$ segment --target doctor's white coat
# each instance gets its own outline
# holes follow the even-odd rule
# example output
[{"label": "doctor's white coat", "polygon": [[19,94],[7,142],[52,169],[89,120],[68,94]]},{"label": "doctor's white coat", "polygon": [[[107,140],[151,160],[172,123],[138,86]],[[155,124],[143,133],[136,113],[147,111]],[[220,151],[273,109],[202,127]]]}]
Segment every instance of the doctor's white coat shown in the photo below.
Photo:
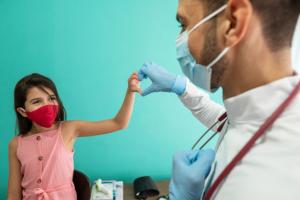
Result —
[{"label": "doctor's white coat", "polygon": [[[297,97],[287,109],[268,131],[264,137],[258,140],[256,144],[250,151],[234,169],[216,191],[212,199],[219,200],[300,200],[300,93]],[[257,88],[253,89],[242,94],[224,101],[225,108],[213,102],[206,93],[202,91],[189,82],[186,91],[180,98],[183,103],[193,114],[200,122],[209,127],[226,111],[228,115],[228,122],[220,135],[216,156],[215,170],[212,170],[207,180],[215,180],[227,165],[264,122],[290,94],[300,80],[300,75],[288,77]]]}]

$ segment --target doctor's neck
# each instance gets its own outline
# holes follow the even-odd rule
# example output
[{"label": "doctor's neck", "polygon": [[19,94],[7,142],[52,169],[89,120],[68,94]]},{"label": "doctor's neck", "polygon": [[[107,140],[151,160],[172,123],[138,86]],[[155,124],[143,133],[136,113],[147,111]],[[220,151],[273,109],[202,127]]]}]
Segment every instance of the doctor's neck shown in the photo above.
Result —
[{"label": "doctor's neck", "polygon": [[249,61],[241,63],[235,67],[236,71],[231,74],[231,78],[223,85],[223,98],[227,99],[238,95],[261,86],[266,85],[277,80],[290,76],[294,75],[291,59],[291,50],[282,50],[284,51],[271,54],[257,54],[256,56],[246,57],[244,58]]},{"label": "doctor's neck", "polygon": [[221,83],[223,90],[223,96],[224,100],[238,95],[248,91],[286,77],[294,75],[294,72],[291,59],[291,47],[285,47],[280,49],[272,50],[267,43],[263,37],[258,37],[259,34],[255,34],[254,35],[252,31],[252,35],[247,35],[243,41],[228,52],[228,58],[227,63],[226,70],[225,69]]}]

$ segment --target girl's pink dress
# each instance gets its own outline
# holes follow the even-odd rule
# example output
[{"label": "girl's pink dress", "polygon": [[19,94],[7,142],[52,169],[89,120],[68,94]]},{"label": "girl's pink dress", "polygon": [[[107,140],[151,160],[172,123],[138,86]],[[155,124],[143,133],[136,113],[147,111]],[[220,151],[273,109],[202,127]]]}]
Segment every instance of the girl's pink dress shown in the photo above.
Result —
[{"label": "girl's pink dress", "polygon": [[59,128],[55,130],[40,133],[24,137],[18,135],[18,143],[17,156],[21,164],[22,183],[21,181],[23,200],[76,200],[76,191],[72,180],[74,168],[73,153],[67,149],[64,145],[61,132],[62,123],[60,123]]}]

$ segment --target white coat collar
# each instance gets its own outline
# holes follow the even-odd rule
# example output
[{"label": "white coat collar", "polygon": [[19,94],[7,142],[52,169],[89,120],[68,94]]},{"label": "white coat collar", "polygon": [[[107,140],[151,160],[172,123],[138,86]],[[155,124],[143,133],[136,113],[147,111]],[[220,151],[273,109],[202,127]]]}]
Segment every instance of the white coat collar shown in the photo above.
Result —
[{"label": "white coat collar", "polygon": [[278,80],[266,85],[264,85],[248,91],[239,95],[225,100],[224,104],[228,114],[229,122],[233,124],[240,123],[261,123],[265,121],[289,95],[296,86],[300,79],[300,75],[295,75]]}]

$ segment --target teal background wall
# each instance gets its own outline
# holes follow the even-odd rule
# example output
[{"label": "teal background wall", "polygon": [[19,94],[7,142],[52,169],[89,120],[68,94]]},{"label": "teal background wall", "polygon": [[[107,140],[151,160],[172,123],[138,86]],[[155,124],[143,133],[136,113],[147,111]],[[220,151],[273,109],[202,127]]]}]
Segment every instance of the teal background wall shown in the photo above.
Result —
[{"label": "teal background wall", "polygon": [[[177,0],[153,0],[149,1],[133,0],[128,1],[120,0],[111,1],[91,0],[53,0],[49,1],[33,0],[0,0],[0,174],[0,199],[5,199],[7,187],[8,171],[8,143],[15,135],[15,117],[13,109],[13,90],[17,81],[25,75],[36,72],[49,76],[56,83],[68,113],[68,119],[99,120],[110,118],[116,114],[122,102],[127,86],[127,78],[133,71],[138,69],[145,60],[152,60],[161,64],[174,73],[181,74],[180,69],[175,59],[175,39],[179,31],[178,25],[175,20]],[[75,149],[75,168],[84,171],[93,181],[97,178],[122,180],[129,183],[138,176],[149,175],[157,180],[170,178],[172,154],[177,151],[189,149],[205,128],[182,106],[175,94],[152,94],[145,98],[137,95],[135,108],[130,125],[126,130],[107,135],[78,139]],[[221,103],[221,97],[219,93],[211,97]],[[149,83],[145,82],[143,87]]]},{"label": "teal background wall", "polygon": [[[133,0],[128,1],[120,0],[111,1],[91,0],[53,0],[49,1],[31,0],[24,1],[10,0],[0,0],[0,133],[1,141],[0,152],[0,199],[4,199],[6,194],[8,174],[8,143],[15,135],[15,117],[13,109],[13,90],[16,83],[20,78],[30,73],[37,72],[48,76],[53,79],[57,86],[68,113],[68,119],[99,120],[110,118],[116,114],[122,102],[127,86],[127,78],[135,70],[139,69],[145,60],[152,60],[161,64],[174,73],[181,73],[175,58],[175,39],[179,31],[178,25],[175,19],[177,0],[153,0],[149,1]],[[182,105],[176,96],[171,94],[155,94],[144,98],[137,95],[135,108],[130,125],[126,130],[107,135],[78,139],[75,149],[75,164],[76,168],[83,171],[93,180],[97,178],[122,180],[129,183],[138,176],[149,175],[158,180],[169,178],[171,173],[171,164],[172,154],[179,150],[189,149],[203,130],[202,126]],[[150,83],[146,82],[143,87]],[[216,99],[220,99],[217,94]]]}]

